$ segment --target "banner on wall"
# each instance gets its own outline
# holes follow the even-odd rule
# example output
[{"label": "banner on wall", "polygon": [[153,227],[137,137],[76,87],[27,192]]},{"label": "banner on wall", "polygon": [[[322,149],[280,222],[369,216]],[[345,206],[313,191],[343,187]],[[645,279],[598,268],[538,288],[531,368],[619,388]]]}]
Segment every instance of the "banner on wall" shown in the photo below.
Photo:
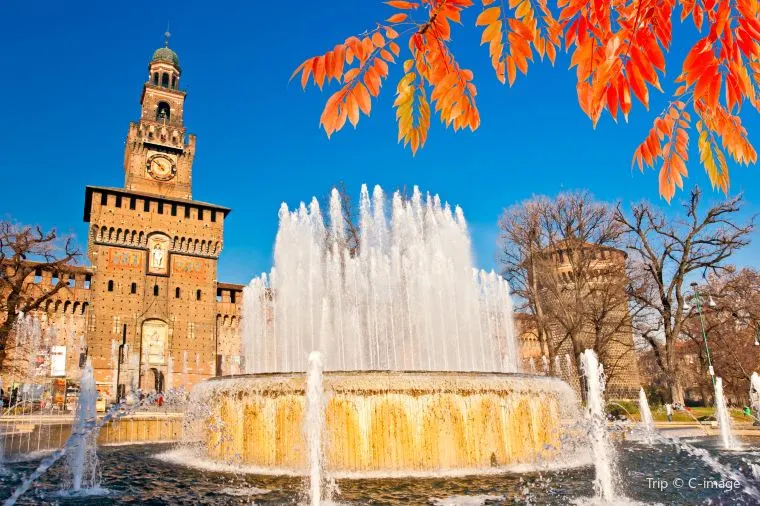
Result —
[{"label": "banner on wall", "polygon": [[51,349],[51,373],[50,373],[52,377],[62,377],[66,376],[66,346],[52,346]]}]

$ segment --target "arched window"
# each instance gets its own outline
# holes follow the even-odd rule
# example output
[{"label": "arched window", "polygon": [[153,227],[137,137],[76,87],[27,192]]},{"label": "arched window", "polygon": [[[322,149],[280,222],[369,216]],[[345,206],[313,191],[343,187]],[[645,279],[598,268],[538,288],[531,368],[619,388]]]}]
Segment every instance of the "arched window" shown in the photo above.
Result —
[{"label": "arched window", "polygon": [[162,75],[161,82],[161,86],[164,87],[169,87],[169,74],[167,73],[163,73]]},{"label": "arched window", "polygon": [[107,286],[107,290],[112,293],[114,285],[113,280],[109,280]]},{"label": "arched window", "polygon": [[180,287],[176,287],[175,290],[175,298],[180,298]]},{"label": "arched window", "polygon": [[158,85],[159,80],[159,76],[158,72],[155,72],[153,75],[153,83],[154,85]]},{"label": "arched window", "polygon": [[132,294],[136,294],[137,288],[137,284],[134,282],[131,283],[130,293]]},{"label": "arched window", "polygon": [[159,102],[157,109],[156,116],[156,120],[160,121],[163,120],[170,121],[170,107],[168,103],[164,102]]},{"label": "arched window", "polygon": [[176,76],[172,76],[171,88],[174,89],[176,89]]},{"label": "arched window", "polygon": [[158,296],[159,294],[159,289],[158,285],[154,285],[153,290],[153,294],[154,296]]}]

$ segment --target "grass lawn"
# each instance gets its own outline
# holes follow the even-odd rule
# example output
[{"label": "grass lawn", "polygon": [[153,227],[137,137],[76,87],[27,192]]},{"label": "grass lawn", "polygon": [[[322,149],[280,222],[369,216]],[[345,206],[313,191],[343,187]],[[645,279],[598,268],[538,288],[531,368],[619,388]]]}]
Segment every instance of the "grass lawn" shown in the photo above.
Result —
[{"label": "grass lawn", "polygon": [[[706,417],[711,417],[713,421],[715,411],[714,407],[694,407],[688,409],[688,412],[673,410],[672,422],[694,422],[694,418],[699,419]],[[609,400],[606,407],[608,413],[615,413],[624,414],[635,420],[640,420],[638,403],[630,401],[623,401]],[[732,408],[730,411],[732,419],[736,422],[752,423],[756,419],[744,415],[742,410],[737,408]],[[656,422],[665,422],[667,419],[664,406],[654,406],[651,408],[653,417]],[[712,420],[705,420],[708,422]]]},{"label": "grass lawn", "polygon": [[[699,419],[703,417],[714,417],[715,409],[712,407],[695,407],[689,408],[689,412],[696,418]],[[753,422],[754,418],[745,416],[741,409],[732,408],[730,411],[732,419],[737,422]],[[694,421],[694,419],[686,413],[682,411],[675,411],[674,409],[672,418],[674,422],[687,422]],[[652,410],[652,414],[655,421],[667,421],[664,407],[657,407]]]}]

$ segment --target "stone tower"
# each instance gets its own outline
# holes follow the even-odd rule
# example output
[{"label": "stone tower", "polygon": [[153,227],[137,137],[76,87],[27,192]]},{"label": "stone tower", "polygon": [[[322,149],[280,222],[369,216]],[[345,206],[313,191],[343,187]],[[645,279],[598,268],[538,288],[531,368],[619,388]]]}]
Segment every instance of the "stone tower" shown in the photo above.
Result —
[{"label": "stone tower", "polygon": [[[192,166],[196,137],[186,134],[183,117],[186,94],[179,86],[181,71],[177,54],[166,45],[156,50],[148,66],[149,74],[140,98],[141,114],[139,121],[130,123],[124,155],[125,184],[123,188],[87,186],[85,198],[84,220],[90,224],[88,255],[92,265],[92,306],[88,315],[86,340],[100,390],[109,392],[110,399],[119,398],[138,388],[148,391],[190,386],[218,373],[219,336],[218,322],[233,321],[236,327],[238,315],[221,315],[218,300],[225,301],[217,284],[217,261],[222,248],[224,221],[230,209],[192,199]],[[230,286],[226,291],[239,293],[238,286]]]},{"label": "stone tower", "polygon": [[130,123],[125,152],[125,190],[142,191],[191,200],[192,167],[195,147],[195,135],[186,135],[183,119],[184,103],[187,94],[179,88],[181,70],[178,57],[175,52],[168,47],[168,36],[166,46],[155,51],[148,67],[149,73],[141,94],[141,116],[139,121]]}]

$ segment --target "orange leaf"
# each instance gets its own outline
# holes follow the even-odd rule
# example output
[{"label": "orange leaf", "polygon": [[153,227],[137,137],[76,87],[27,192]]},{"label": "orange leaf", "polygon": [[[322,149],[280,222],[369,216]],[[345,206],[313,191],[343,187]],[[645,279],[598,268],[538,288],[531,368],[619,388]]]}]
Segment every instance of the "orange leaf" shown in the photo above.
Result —
[{"label": "orange leaf", "polygon": [[391,23],[398,23],[402,22],[406,20],[408,16],[404,13],[397,13],[388,18],[387,21]]},{"label": "orange leaf", "polygon": [[418,4],[412,2],[406,1],[402,1],[392,0],[390,1],[386,1],[385,3],[390,6],[400,9],[414,9],[418,7]]},{"label": "orange leaf", "polygon": [[369,116],[371,108],[371,98],[369,93],[366,87],[361,83],[357,83],[354,89],[356,95],[356,99],[360,108],[362,112]]},{"label": "orange leaf", "polygon": [[383,47],[385,44],[385,40],[383,36],[378,32],[375,32],[372,36],[372,43],[377,47]]},{"label": "orange leaf", "polygon": [[486,26],[499,19],[501,11],[500,7],[491,7],[481,12],[477,18],[476,22],[476,26]]}]

